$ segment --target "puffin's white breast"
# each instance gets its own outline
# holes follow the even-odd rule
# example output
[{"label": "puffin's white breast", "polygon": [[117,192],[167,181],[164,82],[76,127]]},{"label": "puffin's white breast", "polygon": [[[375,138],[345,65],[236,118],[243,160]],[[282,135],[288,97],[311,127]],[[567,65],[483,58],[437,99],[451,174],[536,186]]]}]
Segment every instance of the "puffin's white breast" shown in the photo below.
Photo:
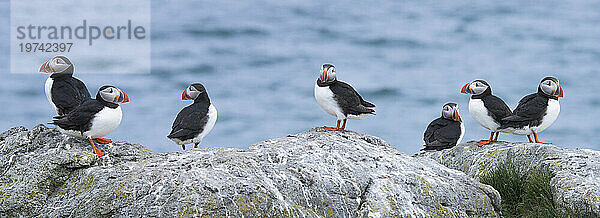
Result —
[{"label": "puffin's white breast", "polygon": [[212,130],[217,120],[217,111],[215,107],[214,107],[212,103],[209,107],[208,114],[207,112],[208,120],[204,127],[202,132],[196,137],[193,139],[193,143],[200,143],[205,136]]},{"label": "puffin's white breast", "polygon": [[549,99],[546,111],[546,113],[542,119],[541,124],[537,127],[532,127],[533,131],[537,133],[541,132],[553,124],[557,118],[560,112],[560,105],[558,100],[553,99]]},{"label": "puffin's white breast", "polygon": [[47,98],[49,102],[58,114],[58,109],[55,105],[52,100],[52,96],[51,91],[54,80],[50,77],[46,80],[45,85],[45,93]]},{"label": "puffin's white breast", "polygon": [[91,122],[92,125],[89,131],[84,132],[84,136],[92,138],[97,138],[102,137],[107,135],[119,126],[122,118],[122,111],[119,105],[118,107],[113,109],[108,107],[105,107],[95,115]]},{"label": "puffin's white breast", "polygon": [[493,118],[489,115],[488,111],[484,104],[484,102],[480,99],[473,99],[471,98],[469,102],[469,112],[472,118],[475,120],[482,126],[493,132],[495,132],[500,126],[499,124],[495,122]]},{"label": "puffin's white breast", "polygon": [[456,143],[457,145],[461,143],[462,140],[465,133],[465,129],[464,124],[465,123],[461,122],[460,127],[460,132],[461,130],[460,136]]},{"label": "puffin's white breast", "polygon": [[342,111],[337,102],[334,98],[334,94],[333,93],[329,88],[330,87],[323,87],[317,86],[319,85],[315,83],[315,88],[314,95],[315,93],[315,98],[319,105],[328,113],[333,116],[335,116],[339,119],[344,119],[346,118],[342,112]]}]

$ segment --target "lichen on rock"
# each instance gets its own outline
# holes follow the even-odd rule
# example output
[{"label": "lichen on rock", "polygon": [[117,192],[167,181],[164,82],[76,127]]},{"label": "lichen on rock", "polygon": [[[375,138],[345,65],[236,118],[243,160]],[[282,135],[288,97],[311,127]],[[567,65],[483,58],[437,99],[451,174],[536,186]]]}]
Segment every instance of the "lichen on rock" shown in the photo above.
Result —
[{"label": "lichen on rock", "polygon": [[494,217],[500,215],[500,198],[497,191],[472,179],[460,171],[449,169],[430,159],[414,158],[400,152],[379,138],[350,131],[326,132],[318,128],[297,134],[257,143],[245,150],[229,148],[204,148],[168,153],[155,153],[140,145],[127,142],[117,142],[102,147],[107,155],[100,159],[93,153],[87,141],[62,135],[53,129],[41,125],[30,130],[20,127],[10,129],[0,135],[0,215],[13,216],[156,216],[163,217],[186,216],[274,216],[329,217],[386,216],[450,216]]},{"label": "lichen on rock", "polygon": [[556,194],[555,202],[564,207],[577,211],[590,211],[600,217],[600,152],[588,149],[571,149],[563,148],[553,145],[545,145],[533,143],[515,143],[499,142],[479,147],[476,142],[468,142],[446,150],[434,152],[423,152],[413,156],[431,158],[452,169],[460,170],[477,179],[493,170],[508,161],[526,171],[546,167],[556,175],[549,181]]}]

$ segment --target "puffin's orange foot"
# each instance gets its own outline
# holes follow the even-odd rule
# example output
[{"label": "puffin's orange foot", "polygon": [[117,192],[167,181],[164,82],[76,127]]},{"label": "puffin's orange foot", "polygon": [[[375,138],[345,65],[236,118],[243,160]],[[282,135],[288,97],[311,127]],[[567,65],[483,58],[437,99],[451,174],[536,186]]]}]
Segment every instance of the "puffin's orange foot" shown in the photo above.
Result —
[{"label": "puffin's orange foot", "polygon": [[105,144],[112,143],[112,140],[111,139],[103,138],[96,138],[95,140],[100,144]]},{"label": "puffin's orange foot", "polygon": [[491,143],[493,141],[488,140],[484,140],[482,141],[481,141],[477,143],[479,147],[480,147],[487,144]]},{"label": "puffin's orange foot", "polygon": [[96,148],[95,151],[95,152],[99,157],[103,157],[104,156],[104,152],[100,149]]},{"label": "puffin's orange foot", "polygon": [[325,130],[331,131],[335,131],[339,130],[339,128],[329,127],[325,126],[324,129]]},{"label": "puffin's orange foot", "polygon": [[[533,132],[534,138],[536,143],[545,144],[553,144],[551,143],[543,142],[539,141],[538,137],[536,132]],[[530,137],[529,135],[528,137]],[[530,140],[531,142],[531,139]]]}]

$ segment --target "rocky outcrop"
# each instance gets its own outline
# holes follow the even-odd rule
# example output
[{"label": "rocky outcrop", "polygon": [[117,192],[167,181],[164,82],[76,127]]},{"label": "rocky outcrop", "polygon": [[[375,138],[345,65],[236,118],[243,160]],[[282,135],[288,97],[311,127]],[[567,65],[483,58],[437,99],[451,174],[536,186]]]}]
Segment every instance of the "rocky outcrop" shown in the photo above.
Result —
[{"label": "rocky outcrop", "polygon": [[478,147],[476,142],[468,142],[447,150],[436,152],[425,152],[415,155],[434,159],[446,166],[453,169],[460,170],[473,177],[478,178],[493,169],[500,164],[510,161],[526,170],[543,167],[547,167],[555,173],[555,177],[551,180],[551,184],[556,193],[556,202],[567,207],[585,211],[590,209],[600,217],[600,152],[588,149],[571,149],[563,148],[552,145],[546,145],[531,143],[512,143],[500,142]]},{"label": "rocky outcrop", "polygon": [[155,153],[140,145],[126,142],[117,142],[101,147],[107,155],[99,159],[86,141],[62,135],[53,129],[41,125],[29,130],[22,127],[10,129],[0,135],[0,216],[70,216],[74,217],[93,216],[159,216],[163,217],[212,215],[219,216],[295,216],[318,217],[391,216],[458,216],[489,217],[500,216],[500,198],[498,192],[489,186],[478,183],[461,172],[447,168],[429,159],[414,158],[399,152],[379,138],[351,131],[329,132],[314,129],[298,134],[257,143],[244,150],[228,148],[203,148],[170,153]]}]

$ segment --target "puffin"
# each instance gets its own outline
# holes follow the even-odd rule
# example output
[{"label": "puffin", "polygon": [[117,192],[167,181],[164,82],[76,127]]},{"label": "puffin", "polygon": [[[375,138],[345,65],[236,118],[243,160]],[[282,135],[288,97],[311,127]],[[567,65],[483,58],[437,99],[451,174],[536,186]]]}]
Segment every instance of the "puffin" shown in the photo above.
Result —
[{"label": "puffin", "polygon": [[129,97],[125,92],[111,85],[105,85],[100,88],[95,98],[84,102],[67,114],[56,116],[50,124],[55,125],[58,130],[64,134],[81,138],[88,139],[95,153],[100,157],[104,156],[104,152],[96,147],[93,141],[94,140],[101,144],[107,144],[112,142],[110,139],[100,138],[107,135],[119,126],[122,118],[122,111],[119,104],[129,102]]},{"label": "puffin", "polygon": [[[315,98],[321,108],[331,115],[337,118],[337,127],[329,127],[325,126],[324,129],[330,131],[345,130],[347,119],[361,119],[368,115],[375,115],[375,110],[370,109],[376,105],[364,100],[354,88],[347,83],[337,80],[335,67],[331,64],[322,64],[320,72],[320,76],[317,80],[315,85],[314,92]],[[340,123],[343,119],[343,124],[340,128]]]},{"label": "puffin", "polygon": [[483,127],[491,131],[490,138],[487,140],[482,140],[478,142],[478,146],[482,146],[498,140],[499,133],[498,128],[502,125],[504,117],[505,118],[512,115],[512,112],[509,106],[500,98],[493,95],[490,85],[486,81],[478,79],[464,85],[461,90],[461,93],[472,95],[469,101],[469,112],[472,118],[476,120]]},{"label": "puffin", "polygon": [[74,67],[70,60],[64,56],[57,56],[42,64],[39,71],[50,74],[50,75],[45,84],[45,93],[48,100],[55,110],[58,115],[64,115],[69,113],[78,106],[91,98],[90,94],[85,84],[77,78],[73,77]]},{"label": "puffin", "polygon": [[182,100],[194,100],[192,104],[185,107],[178,113],[173,123],[171,132],[167,137],[175,142],[176,144],[181,145],[183,150],[185,150],[185,144],[195,143],[194,148],[198,148],[198,145],[202,140],[213,128],[217,120],[217,111],[214,105],[212,104],[205,88],[201,83],[194,83],[185,89],[182,94]]},{"label": "puffin", "polygon": [[425,146],[422,150],[435,150],[439,151],[445,149],[454,147],[462,141],[465,131],[464,123],[462,121],[459,115],[459,109],[457,103],[448,103],[443,106],[442,115],[441,117],[434,120],[429,124],[424,134],[424,138]]},{"label": "puffin", "polygon": [[503,125],[500,127],[501,131],[518,135],[527,135],[530,143],[534,143],[531,137],[532,133],[536,143],[547,144],[552,144],[550,143],[539,141],[537,134],[551,126],[558,117],[560,110],[559,98],[563,96],[563,90],[559,82],[559,80],[553,77],[546,77],[539,83],[537,92],[524,97],[520,100],[518,105],[512,113],[512,115],[503,119],[504,121]]}]

